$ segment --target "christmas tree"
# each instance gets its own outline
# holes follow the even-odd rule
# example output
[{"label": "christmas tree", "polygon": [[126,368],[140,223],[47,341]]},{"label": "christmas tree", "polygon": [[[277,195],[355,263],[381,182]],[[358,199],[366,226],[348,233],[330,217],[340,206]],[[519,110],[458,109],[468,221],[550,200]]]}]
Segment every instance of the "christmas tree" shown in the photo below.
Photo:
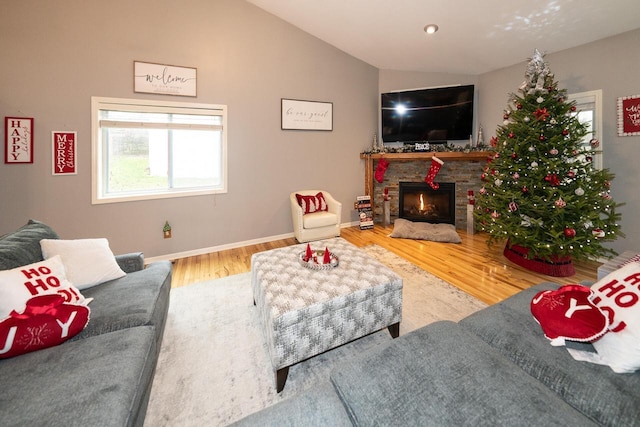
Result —
[{"label": "christmas tree", "polygon": [[610,184],[614,176],[607,169],[599,170],[593,167],[593,157],[599,150],[599,141],[592,137],[589,144],[582,143],[588,136],[587,126],[580,123],[577,117],[575,103],[567,101],[566,90],[560,89],[541,53],[536,50],[527,67],[524,82],[516,93],[510,95],[508,108],[504,111],[504,123],[496,128],[496,136],[491,139],[492,153],[482,174],[483,186],[479,192],[474,213],[479,229],[490,233],[489,244],[506,240],[507,248],[515,245],[526,249],[525,258],[552,261],[563,258],[590,259],[615,255],[614,251],[603,246],[604,242],[611,241],[622,235],[618,222],[621,216],[615,212],[617,205],[610,195]]}]

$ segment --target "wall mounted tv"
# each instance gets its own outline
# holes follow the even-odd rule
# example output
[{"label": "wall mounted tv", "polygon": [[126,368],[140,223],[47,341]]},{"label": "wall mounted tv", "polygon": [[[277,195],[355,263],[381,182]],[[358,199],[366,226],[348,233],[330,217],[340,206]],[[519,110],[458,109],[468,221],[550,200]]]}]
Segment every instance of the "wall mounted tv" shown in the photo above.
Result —
[{"label": "wall mounted tv", "polygon": [[384,143],[393,143],[397,142],[408,143],[446,143],[447,141],[468,140],[472,134],[474,102],[474,85],[443,87],[392,92],[381,94],[382,139]]}]

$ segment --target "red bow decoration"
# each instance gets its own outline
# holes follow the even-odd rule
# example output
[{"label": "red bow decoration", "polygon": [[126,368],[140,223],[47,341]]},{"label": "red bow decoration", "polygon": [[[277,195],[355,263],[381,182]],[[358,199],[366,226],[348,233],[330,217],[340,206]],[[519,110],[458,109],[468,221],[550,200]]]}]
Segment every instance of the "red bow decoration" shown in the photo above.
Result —
[{"label": "red bow decoration", "polygon": [[546,108],[541,108],[543,109],[538,108],[534,113],[535,117],[536,115],[536,120],[540,121],[546,121],[546,120],[550,115]]},{"label": "red bow decoration", "polygon": [[560,180],[558,175],[556,174],[550,174],[545,177],[545,181],[549,182],[550,185],[554,187],[560,185]]}]

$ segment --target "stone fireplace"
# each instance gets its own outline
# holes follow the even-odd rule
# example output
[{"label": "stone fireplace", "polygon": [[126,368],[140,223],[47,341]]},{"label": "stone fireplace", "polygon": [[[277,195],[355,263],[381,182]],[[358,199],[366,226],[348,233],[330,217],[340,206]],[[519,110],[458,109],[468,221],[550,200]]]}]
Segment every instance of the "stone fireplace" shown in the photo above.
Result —
[{"label": "stone fireplace", "polygon": [[439,188],[435,190],[425,182],[399,182],[398,217],[417,222],[442,223],[446,223],[455,225],[455,187],[455,183],[439,183]]},{"label": "stone fireplace", "polygon": [[[383,209],[383,198],[384,188],[387,187],[390,200],[390,217],[392,221],[399,217],[400,182],[406,182],[423,183],[430,166],[432,157],[435,153],[444,163],[434,181],[440,184],[445,183],[455,183],[455,190],[454,219],[456,229],[466,229],[467,221],[467,190],[473,190],[477,193],[482,186],[482,182],[480,178],[487,160],[491,153],[479,151],[473,151],[468,153],[458,152],[386,153],[360,154],[361,159],[365,160],[365,194],[372,196],[374,222],[382,223],[384,218]],[[389,163],[382,183],[378,183],[374,178],[374,172],[379,159],[384,157]]]}]

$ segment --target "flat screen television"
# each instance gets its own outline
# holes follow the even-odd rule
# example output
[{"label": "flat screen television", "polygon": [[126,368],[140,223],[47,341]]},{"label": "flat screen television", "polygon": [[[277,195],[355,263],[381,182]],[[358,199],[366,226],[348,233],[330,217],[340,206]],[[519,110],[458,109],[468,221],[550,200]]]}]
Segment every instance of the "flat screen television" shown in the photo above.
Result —
[{"label": "flat screen television", "polygon": [[468,140],[472,134],[474,101],[474,85],[457,86],[410,90],[385,93],[381,94],[381,101],[382,139],[384,143],[393,143],[397,142],[408,143],[445,143],[449,141]]}]

